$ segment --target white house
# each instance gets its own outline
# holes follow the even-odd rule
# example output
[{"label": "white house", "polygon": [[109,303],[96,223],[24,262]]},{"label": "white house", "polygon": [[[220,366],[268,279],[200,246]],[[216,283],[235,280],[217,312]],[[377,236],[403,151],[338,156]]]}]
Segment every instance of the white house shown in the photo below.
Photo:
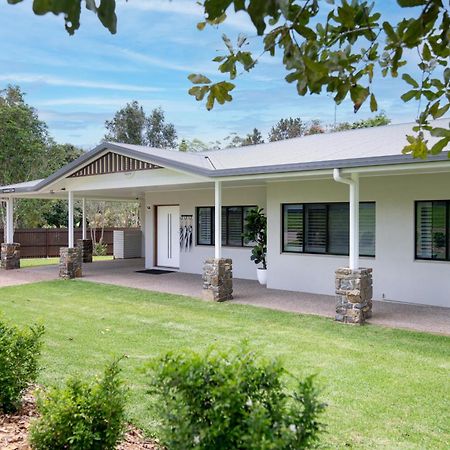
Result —
[{"label": "white house", "polygon": [[[264,208],[268,221],[267,286],[271,288],[327,294],[335,294],[335,270],[347,266],[352,274],[361,267],[373,269],[373,298],[450,307],[450,162],[446,152],[422,161],[400,153],[414,124],[402,124],[317,135],[246,147],[197,153],[185,153],[125,144],[103,143],[45,179],[0,188],[2,199],[8,203],[6,243],[13,244],[13,199],[18,198],[68,198],[70,214],[68,230],[70,247],[74,247],[73,228],[73,199],[139,199],[142,208],[143,252],[146,268],[169,267],[190,273],[202,273],[205,260],[209,258],[228,258],[232,260],[234,278],[256,279],[255,265],[250,260],[250,249],[242,240],[243,223],[248,210],[256,206]],[[448,128],[448,118],[434,124]],[[185,234],[180,245],[180,227]],[[429,136],[430,145],[437,138]]]}]

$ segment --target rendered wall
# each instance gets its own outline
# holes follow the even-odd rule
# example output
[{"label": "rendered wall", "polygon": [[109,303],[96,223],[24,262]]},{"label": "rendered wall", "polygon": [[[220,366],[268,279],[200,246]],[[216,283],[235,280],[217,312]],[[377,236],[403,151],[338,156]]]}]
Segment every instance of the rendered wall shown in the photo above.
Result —
[{"label": "rendered wall", "polygon": [[[190,251],[180,251],[180,271],[188,273],[202,273],[204,261],[208,258],[214,257],[214,246],[196,246],[196,225],[195,221],[196,207],[203,206],[214,206],[214,188],[209,189],[198,189],[167,192],[147,192],[145,199],[145,249],[146,269],[156,266],[155,255],[155,205],[180,205],[180,215],[193,215],[194,232],[193,245]],[[228,188],[224,187],[222,193],[222,206],[246,206],[256,205],[260,207],[265,207],[266,199],[265,187]],[[239,278],[256,279],[256,266],[250,259],[251,250],[247,247],[242,248],[234,247],[222,247],[222,258],[231,258],[233,262],[233,276]]]},{"label": "rendered wall", "polygon": [[[420,261],[414,259],[415,234],[414,229],[414,201],[419,200],[429,200],[450,199],[450,174],[436,174],[432,175],[405,175],[399,176],[360,178],[360,201],[376,201],[376,258],[361,258],[360,266],[373,268],[374,301],[382,299],[450,307],[450,262]],[[348,187],[330,180],[317,181],[279,182],[269,183],[267,188],[268,232],[268,287],[333,295],[335,279],[334,272],[338,267],[348,266],[348,258],[344,256],[281,253],[281,204],[301,202],[333,202],[348,201]]]}]

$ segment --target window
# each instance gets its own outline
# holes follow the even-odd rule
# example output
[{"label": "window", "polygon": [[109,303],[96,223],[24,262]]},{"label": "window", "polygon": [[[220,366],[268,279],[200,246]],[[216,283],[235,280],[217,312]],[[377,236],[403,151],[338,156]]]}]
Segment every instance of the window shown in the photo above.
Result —
[{"label": "window", "polygon": [[[282,219],[283,223],[282,246],[283,252],[308,253],[343,255],[348,255],[349,251],[349,203],[330,203],[328,204],[283,204]],[[362,202],[360,206],[360,256],[375,256],[375,202]]]},{"label": "window", "polygon": [[[249,211],[256,208],[256,206],[228,206],[222,208],[222,245],[227,246],[233,246],[237,247],[250,246],[250,244],[244,242],[242,235],[244,231],[245,219]],[[214,245],[214,207],[197,207],[197,245]]]},{"label": "window", "polygon": [[450,211],[450,201],[419,201],[415,203],[416,214],[416,238],[415,240],[416,244],[415,255],[416,259],[441,260],[450,260],[450,244],[449,240],[450,230],[450,223],[449,219]]}]

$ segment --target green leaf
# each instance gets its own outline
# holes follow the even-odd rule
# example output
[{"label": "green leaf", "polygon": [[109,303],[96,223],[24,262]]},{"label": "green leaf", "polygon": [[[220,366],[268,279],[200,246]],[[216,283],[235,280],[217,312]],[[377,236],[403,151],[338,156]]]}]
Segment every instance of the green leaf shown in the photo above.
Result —
[{"label": "green leaf", "polygon": [[449,143],[449,139],[443,138],[432,146],[430,150],[430,152],[432,155],[436,155],[442,152],[444,149]]},{"label": "green leaf", "polygon": [[375,94],[371,94],[370,99],[370,106],[371,112],[373,112],[377,111],[378,107],[376,99],[374,95]]},{"label": "green leaf", "polygon": [[360,85],[356,85],[350,89],[350,95],[354,105],[354,112],[356,113],[360,108],[369,95],[369,89],[364,87]]},{"label": "green leaf", "polygon": [[416,97],[416,95],[420,92],[416,90],[410,90],[401,96],[401,99],[405,102],[407,102]]},{"label": "green leaf", "polygon": [[427,0],[397,0],[397,3],[402,7],[412,7],[424,5],[427,3]]},{"label": "green leaf", "polygon": [[189,94],[195,96],[196,100],[199,101],[203,100],[203,99],[205,95],[209,90],[209,86],[193,86],[195,87],[191,87],[188,92]]},{"label": "green leaf", "polygon": [[190,74],[188,77],[189,80],[194,84],[207,84],[211,83],[211,80],[207,77],[201,74]]},{"label": "green leaf", "polygon": [[441,127],[436,127],[430,130],[430,134],[435,137],[437,137],[450,138],[450,129],[440,128]]},{"label": "green leaf", "polygon": [[406,73],[402,75],[402,79],[415,88],[419,88],[419,85],[416,80],[415,80],[408,74]]}]

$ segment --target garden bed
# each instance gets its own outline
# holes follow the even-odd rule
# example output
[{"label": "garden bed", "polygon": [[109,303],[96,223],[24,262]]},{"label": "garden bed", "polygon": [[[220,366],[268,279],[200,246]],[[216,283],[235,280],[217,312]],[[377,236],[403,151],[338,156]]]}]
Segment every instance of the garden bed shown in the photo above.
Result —
[{"label": "garden bed", "polygon": [[[35,399],[31,390],[23,398],[22,408],[15,414],[0,414],[0,449],[5,450],[33,450],[28,441],[28,433],[31,421],[38,417]],[[161,450],[161,447],[154,441],[146,439],[141,431],[133,426],[129,425],[125,434],[124,439],[118,446],[116,450]]]}]

